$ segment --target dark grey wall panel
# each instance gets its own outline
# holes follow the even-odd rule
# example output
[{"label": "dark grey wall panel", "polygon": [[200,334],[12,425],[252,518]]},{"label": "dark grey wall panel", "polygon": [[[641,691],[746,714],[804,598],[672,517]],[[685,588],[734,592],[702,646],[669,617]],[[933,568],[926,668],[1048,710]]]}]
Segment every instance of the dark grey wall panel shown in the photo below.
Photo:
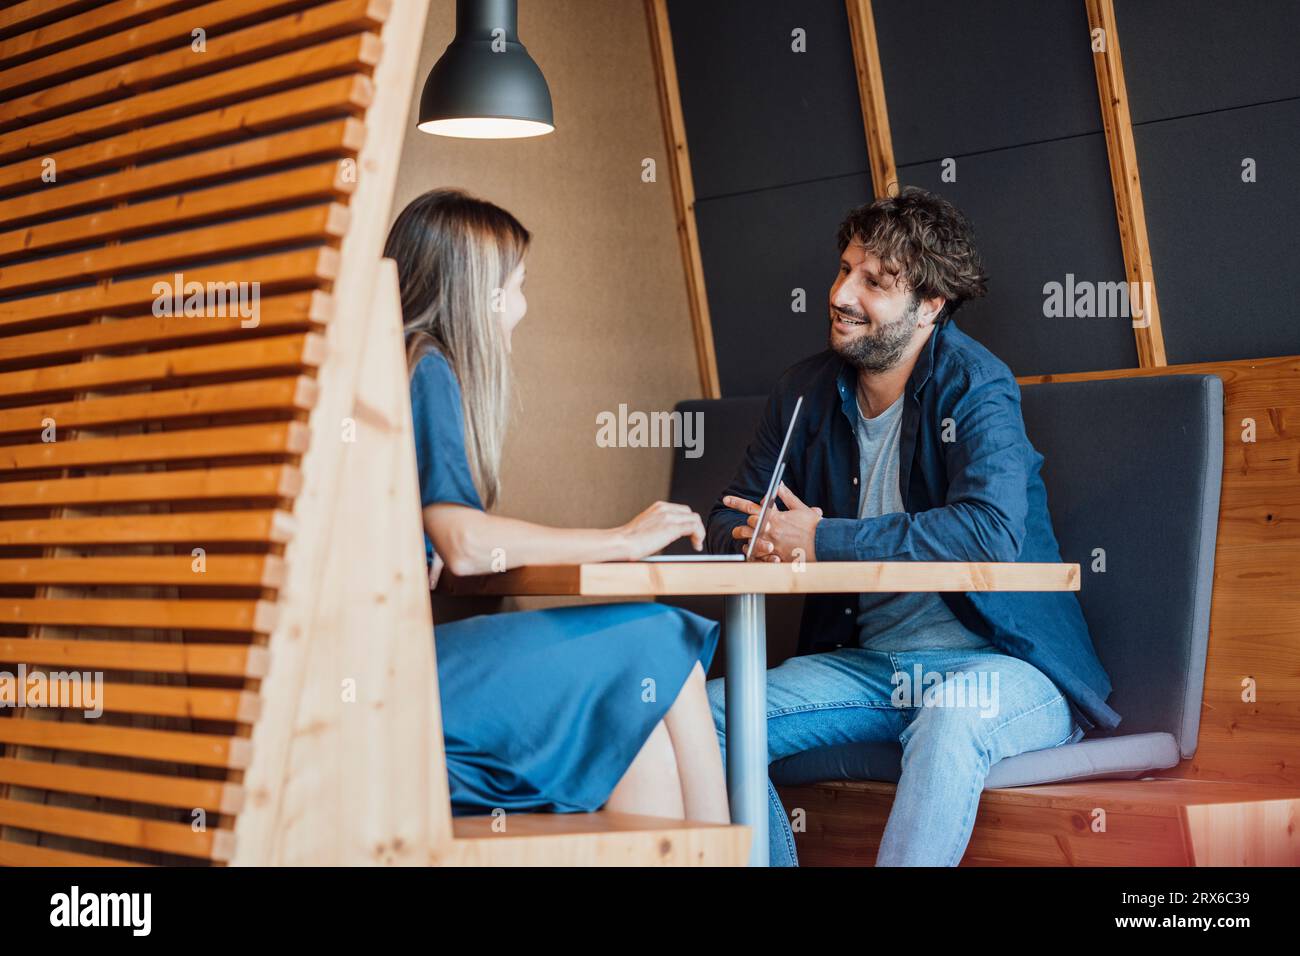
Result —
[{"label": "dark grey wall panel", "polygon": [[[862,174],[698,202],[696,212],[723,397],[766,394],[784,369],[800,359],[826,348],[829,329],[828,297],[838,269],[837,229],[848,210],[872,199],[870,176]],[[792,289],[805,289],[806,312],[791,312]]]},{"label": "dark grey wall panel", "polygon": [[874,11],[896,162],[899,166],[980,151],[1101,131],[1099,105],[1084,0],[873,0]]},{"label": "dark grey wall panel", "polygon": [[[1296,326],[1294,304],[1300,297],[1296,232],[1300,208],[1300,99],[1143,125],[1134,129],[1167,355],[1170,364],[1300,354],[1300,330]],[[1242,182],[1242,159],[1255,159],[1257,182]]]},{"label": "dark grey wall panel", "polygon": [[[669,0],[668,9],[695,190],[703,198],[866,171],[869,167],[844,0]],[[792,52],[792,29],[806,30],[807,52]]]},{"label": "dark grey wall panel", "polygon": [[1300,33],[1300,3],[1290,0],[1146,0],[1117,0],[1115,5],[1131,113],[1135,124],[1300,96],[1300,62],[1296,48]]},{"label": "dark grey wall panel", "polygon": [[1045,318],[1043,286],[1051,281],[1065,284],[1070,273],[1075,281],[1118,282],[1126,279],[1117,229],[1104,140],[1100,133],[1071,139],[1004,150],[959,159],[956,183],[941,182],[939,163],[899,168],[900,182],[931,189],[950,199],[971,219],[990,280],[988,296],[965,304],[955,317],[960,327],[1000,356],[1017,376],[1134,367],[1137,363],[1135,339],[1130,318]]}]

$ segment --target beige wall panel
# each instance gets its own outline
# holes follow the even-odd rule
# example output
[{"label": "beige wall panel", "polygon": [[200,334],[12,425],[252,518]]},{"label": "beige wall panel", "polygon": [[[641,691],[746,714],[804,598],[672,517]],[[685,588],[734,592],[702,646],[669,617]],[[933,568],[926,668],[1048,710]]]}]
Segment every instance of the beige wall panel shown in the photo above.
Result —
[{"label": "beige wall panel", "polygon": [[[460,186],[513,212],[534,235],[526,287],[528,314],[512,338],[519,404],[506,447],[501,514],[563,526],[610,526],[624,522],[667,491],[672,458],[670,449],[597,447],[596,414],[627,404],[629,410],[670,410],[679,400],[701,397],[682,265],[675,231],[671,186],[644,10],[640,0],[554,0],[520,3],[519,37],[545,73],[552,95],[557,129],[545,137],[513,141],[473,141],[426,135],[414,130],[423,80],[454,34],[454,0],[434,0],[430,9],[391,218],[416,195],[435,186]],[[657,183],[642,182],[642,161],[656,160]],[[528,598],[527,606],[557,601]]]}]

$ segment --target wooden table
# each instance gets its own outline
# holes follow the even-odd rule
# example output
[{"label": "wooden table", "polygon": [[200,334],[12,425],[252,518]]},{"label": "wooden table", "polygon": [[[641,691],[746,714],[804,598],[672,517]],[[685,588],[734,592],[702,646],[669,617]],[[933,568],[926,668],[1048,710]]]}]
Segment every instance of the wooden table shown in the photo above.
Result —
[{"label": "wooden table", "polygon": [[751,866],[768,865],[768,841],[765,594],[773,593],[829,593],[975,591],[1078,591],[1081,570],[1076,563],[814,562],[808,564],[657,562],[612,562],[575,565],[528,566],[494,574],[458,578],[443,571],[436,593],[447,595],[645,597],[704,594],[725,596],[727,780],[732,821],[752,827]]}]

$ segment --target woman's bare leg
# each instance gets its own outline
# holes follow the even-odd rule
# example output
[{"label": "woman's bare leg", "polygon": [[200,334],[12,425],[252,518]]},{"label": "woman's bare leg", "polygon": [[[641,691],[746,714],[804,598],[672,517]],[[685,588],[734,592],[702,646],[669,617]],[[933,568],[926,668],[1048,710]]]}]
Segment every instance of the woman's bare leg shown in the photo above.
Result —
[{"label": "woman's bare leg", "polygon": [[682,788],[673,741],[665,724],[662,720],[656,726],[630,766],[611,794],[603,809],[614,811],[678,819],[686,819]]},{"label": "woman's bare leg", "polygon": [[671,739],[680,778],[686,819],[703,822],[730,823],[730,815],[725,776],[714,723],[707,694],[704,671],[697,660],[695,666],[664,721]]}]

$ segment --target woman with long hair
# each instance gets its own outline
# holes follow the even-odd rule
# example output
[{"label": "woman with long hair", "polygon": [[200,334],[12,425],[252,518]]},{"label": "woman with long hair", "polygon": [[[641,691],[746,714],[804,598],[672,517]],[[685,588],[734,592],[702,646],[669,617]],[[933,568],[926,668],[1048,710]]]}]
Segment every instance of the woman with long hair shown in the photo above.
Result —
[{"label": "woman with long hair", "polygon": [[[480,615],[436,625],[436,655],[453,813],[611,810],[709,822],[729,822],[721,756],[703,680],[718,640],[719,624],[678,608],[643,602],[576,606]],[[560,529],[490,514],[499,497],[502,448],[509,418],[511,332],[527,311],[523,290],[530,234],[510,212],[458,190],[440,189],[420,195],[399,214],[383,253],[398,265],[427,556],[432,584],[444,566],[460,576],[518,566],[639,559],[684,536],[701,549],[705,532],[700,517],[686,506],[658,501],[624,525],[610,529]]]}]

